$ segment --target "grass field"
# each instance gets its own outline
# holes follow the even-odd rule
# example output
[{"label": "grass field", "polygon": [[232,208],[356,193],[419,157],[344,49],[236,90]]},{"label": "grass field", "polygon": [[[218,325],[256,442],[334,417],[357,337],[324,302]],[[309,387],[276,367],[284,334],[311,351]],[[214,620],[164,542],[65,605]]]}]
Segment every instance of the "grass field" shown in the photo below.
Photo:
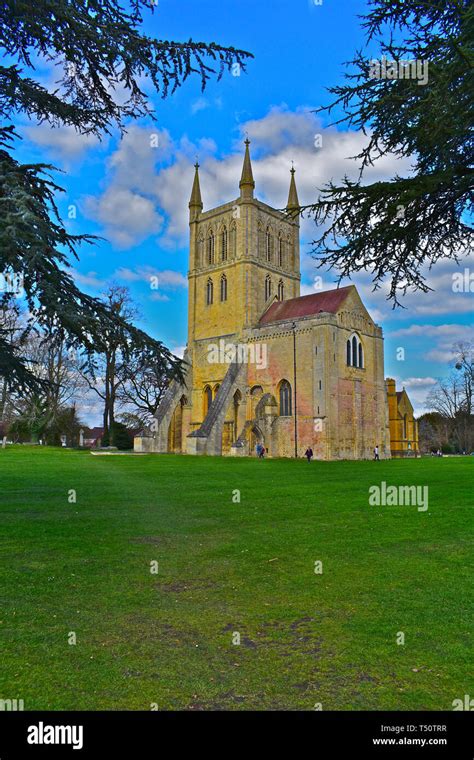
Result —
[{"label": "grass field", "polygon": [[[0,698],[24,699],[25,710],[50,709],[157,709],[314,709],[319,702],[324,710],[451,710],[452,700],[474,693],[472,658],[472,573],[471,554],[474,457],[401,461],[310,463],[304,461],[158,456],[94,456],[87,452],[12,446],[0,452],[1,522],[1,661]],[[429,485],[429,510],[422,512],[415,507],[368,506],[368,488],[383,480],[392,485]],[[67,643],[70,632],[76,633],[77,645]],[[405,645],[397,645],[397,633],[405,634]],[[70,489],[76,490],[77,503],[68,500]],[[150,572],[153,561],[159,562],[158,575]],[[315,573],[315,561],[322,561],[322,574]]]}]

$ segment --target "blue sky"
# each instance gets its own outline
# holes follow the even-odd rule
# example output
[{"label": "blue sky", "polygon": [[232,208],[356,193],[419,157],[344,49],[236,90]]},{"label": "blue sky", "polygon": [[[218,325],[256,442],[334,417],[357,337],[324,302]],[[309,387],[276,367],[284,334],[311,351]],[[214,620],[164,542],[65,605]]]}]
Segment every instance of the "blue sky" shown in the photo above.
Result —
[{"label": "blue sky", "polygon": [[[159,0],[153,15],[146,15],[145,32],[162,39],[212,41],[248,50],[256,57],[241,76],[226,74],[219,83],[211,80],[203,95],[197,78],[191,79],[167,101],[152,94],[158,121],[142,120],[131,125],[122,141],[117,133],[101,142],[77,135],[74,131],[21,122],[18,129],[23,138],[19,153],[23,161],[50,161],[65,171],[58,182],[67,190],[58,203],[70,232],[103,234],[108,240],[82,249],[80,261],[73,265],[81,288],[97,296],[111,280],[128,286],[141,309],[141,326],[179,353],[186,341],[187,208],[196,154],[201,164],[201,186],[205,209],[237,197],[245,132],[249,132],[257,197],[279,208],[286,202],[291,161],[295,164],[300,203],[308,203],[316,197],[316,188],[330,179],[357,172],[357,165],[347,158],[358,153],[366,138],[343,127],[329,128],[329,118],[318,119],[311,110],[331,99],[325,88],[343,81],[344,64],[363,43],[358,17],[367,5],[361,0],[324,0],[320,6],[306,0],[288,2],[261,0]],[[472,292],[452,292],[453,263],[442,261],[428,278],[436,293],[408,295],[405,309],[393,312],[382,291],[373,294],[369,279],[353,279],[373,318],[384,327],[386,374],[406,386],[418,412],[423,412],[424,398],[438,376],[445,375],[453,342],[472,338]],[[313,292],[315,276],[322,276],[324,289],[332,287],[336,275],[319,271],[308,254],[315,224],[308,219],[302,226],[302,293]],[[373,180],[409,171],[409,163],[388,157],[366,176]],[[50,87],[59,76],[49,67],[36,71]],[[159,290],[149,288],[152,274],[159,274]],[[460,270],[474,271],[471,258],[461,264]],[[315,148],[315,134],[322,134],[322,147]]]}]

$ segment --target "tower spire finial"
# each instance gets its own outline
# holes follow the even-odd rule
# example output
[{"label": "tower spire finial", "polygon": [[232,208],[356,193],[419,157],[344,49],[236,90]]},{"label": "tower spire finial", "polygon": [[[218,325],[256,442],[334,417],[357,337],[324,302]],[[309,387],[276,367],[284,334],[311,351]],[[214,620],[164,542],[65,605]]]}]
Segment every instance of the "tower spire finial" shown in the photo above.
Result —
[{"label": "tower spire finial", "polygon": [[202,211],[203,207],[200,188],[199,175],[199,167],[198,158],[196,155],[196,162],[194,165],[195,171],[191,195],[189,203],[189,207],[190,211],[194,211],[193,216],[198,215]]},{"label": "tower spire finial", "polygon": [[291,176],[289,192],[288,199],[286,207],[287,211],[294,211],[299,210],[300,206],[296,187],[294,161],[291,162],[292,165],[290,170]]},{"label": "tower spire finial", "polygon": [[239,185],[241,193],[241,198],[253,198],[253,192],[255,187],[249,149],[250,142],[248,138],[248,134],[246,132],[245,147],[245,152],[243,165],[241,179]]}]

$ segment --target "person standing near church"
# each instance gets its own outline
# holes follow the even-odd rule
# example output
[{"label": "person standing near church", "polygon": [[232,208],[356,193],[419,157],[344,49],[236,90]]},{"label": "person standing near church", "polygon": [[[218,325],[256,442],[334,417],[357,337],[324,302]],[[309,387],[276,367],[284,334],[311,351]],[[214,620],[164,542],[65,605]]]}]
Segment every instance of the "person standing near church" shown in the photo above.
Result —
[{"label": "person standing near church", "polygon": [[305,456],[307,459],[307,460],[309,464],[313,456],[313,452],[311,447],[308,446],[308,447],[305,452]]},{"label": "person standing near church", "polygon": [[374,449],[374,461],[378,461],[380,460],[379,455],[379,449],[377,444]]}]

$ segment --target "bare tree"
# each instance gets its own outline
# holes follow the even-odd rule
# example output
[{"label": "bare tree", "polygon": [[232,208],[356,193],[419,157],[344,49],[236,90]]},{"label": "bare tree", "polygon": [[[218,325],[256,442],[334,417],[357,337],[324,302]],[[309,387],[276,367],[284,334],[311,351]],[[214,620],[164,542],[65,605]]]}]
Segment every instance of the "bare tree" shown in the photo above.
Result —
[{"label": "bare tree", "polygon": [[465,451],[471,450],[474,444],[474,417],[473,413],[474,371],[474,345],[469,342],[457,342],[453,348],[454,360],[454,367],[447,378],[439,380],[428,395],[426,403],[427,408],[439,414],[449,425],[451,442],[459,449]]},{"label": "bare tree", "polygon": [[165,360],[160,360],[146,352],[135,356],[124,368],[123,382],[120,387],[118,396],[120,401],[140,422],[142,426],[150,425],[157,410],[163,395],[169,383],[173,373],[171,364]]},{"label": "bare tree", "polygon": [[[125,380],[125,369],[131,358],[130,353],[126,360],[121,349],[123,342],[123,335],[121,331],[116,332],[112,329],[105,329],[104,334],[104,349],[101,353],[94,356],[91,362],[85,362],[82,368],[82,374],[90,389],[96,393],[103,402],[103,417],[104,437],[108,438],[114,423],[119,391]],[[130,322],[138,317],[139,313],[137,308],[133,302],[128,288],[111,283],[103,295],[102,300],[110,311],[122,320]]]}]

